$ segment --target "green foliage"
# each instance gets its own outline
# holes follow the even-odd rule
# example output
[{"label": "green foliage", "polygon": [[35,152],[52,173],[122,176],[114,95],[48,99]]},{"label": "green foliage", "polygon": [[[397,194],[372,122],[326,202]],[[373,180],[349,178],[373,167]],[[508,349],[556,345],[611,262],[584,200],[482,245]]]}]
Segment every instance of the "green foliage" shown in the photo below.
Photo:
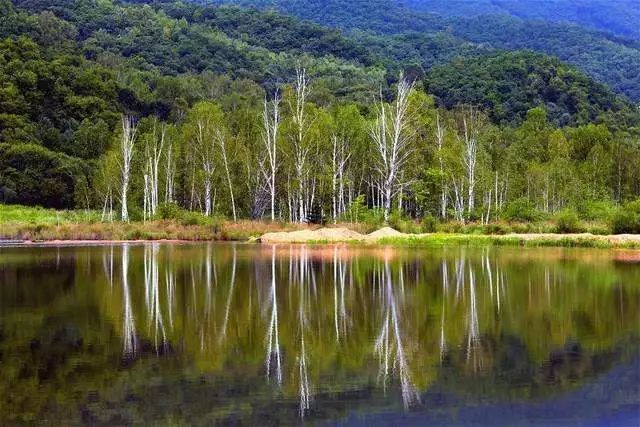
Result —
[{"label": "green foliage", "polygon": [[[557,40],[565,38],[574,48],[588,38],[597,56],[620,55],[620,68],[633,87],[636,74],[628,72],[636,57],[612,42],[603,50],[596,34],[560,25],[525,24],[494,17],[485,18],[505,33],[500,34],[483,22],[416,14],[382,0],[348,5],[342,2],[268,0],[248,3],[279,8],[342,28],[368,30],[345,33],[274,12],[180,1],[118,2],[95,0],[53,2],[0,0],[0,200],[67,208],[119,208],[121,114],[131,115],[138,126],[128,198],[132,218],[141,218],[153,144],[163,128],[165,148],[159,158],[158,200],[178,200],[178,206],[161,206],[160,215],[199,225],[208,221],[188,211],[204,209],[205,182],[210,185],[217,212],[231,214],[231,192],[240,218],[265,216],[264,160],[262,102],[279,90],[283,97],[277,144],[276,213],[287,221],[288,203],[297,203],[296,188],[309,184],[307,197],[313,199],[308,220],[326,222],[335,186],[332,138],[344,145],[340,192],[360,195],[341,218],[375,228],[384,223],[380,205],[380,160],[369,135],[376,111],[371,101],[378,94],[390,104],[400,70],[416,81],[407,133],[412,150],[395,181],[403,180],[403,212],[392,215],[394,226],[403,230],[434,229],[432,218],[419,219],[426,213],[440,212],[443,190],[451,214],[454,186],[466,203],[471,199],[464,116],[472,103],[482,108],[472,133],[478,144],[474,178],[474,209],[464,208],[465,230],[476,233],[487,229],[473,223],[489,215],[516,221],[531,221],[572,206],[582,219],[599,222],[612,215],[611,203],[636,198],[640,187],[637,110],[603,86],[559,60],[535,52],[495,52],[495,48],[514,41],[521,49],[528,30],[536,35],[534,50],[548,51],[550,42],[563,51],[557,56],[573,58]],[[296,67],[305,67],[311,82],[304,121],[304,150],[296,152],[307,160],[300,173],[296,167],[293,85]],[[543,229],[537,225],[513,224],[514,231]],[[433,144],[437,120],[442,130],[439,146]],[[207,173],[203,165],[205,154],[211,163]]]},{"label": "green foliage", "polygon": [[203,215],[202,213],[189,211],[181,207],[175,203],[163,203],[158,206],[156,214],[156,219],[167,220],[174,220],[178,221],[182,224],[188,226],[198,225],[203,226],[211,226],[218,231],[223,218],[217,217],[208,217]]},{"label": "green foliage", "polygon": [[577,210],[579,217],[585,220],[603,220],[608,222],[615,213],[616,212],[616,208],[612,201],[604,200],[588,200],[581,203],[579,201],[577,205]]},{"label": "green foliage", "polygon": [[389,226],[401,232],[406,233],[418,233],[422,232],[422,224],[417,223],[413,220],[404,215],[399,210],[395,210],[390,213],[388,221]]},{"label": "green foliage", "polygon": [[574,210],[570,209],[564,209],[555,215],[556,227],[556,231],[559,233],[576,233],[582,231],[579,218],[577,214]]},{"label": "green foliage", "polygon": [[532,107],[544,106],[551,122],[558,126],[587,123],[596,120],[602,113],[610,111],[632,113],[632,107],[619,99],[603,86],[595,83],[585,75],[550,57],[525,51],[526,52],[511,52],[479,57],[458,58],[447,65],[434,68],[426,75],[425,82],[427,90],[435,95],[443,106],[450,108],[460,104],[478,105],[487,110],[493,120],[499,123],[521,122]]},{"label": "green foliage", "polygon": [[423,216],[421,223],[421,231],[424,233],[433,233],[437,231],[438,221],[435,217],[429,214]]},{"label": "green foliage", "polygon": [[165,220],[170,219],[180,219],[184,216],[187,211],[182,208],[176,203],[161,203],[157,208],[156,214],[157,218]]},{"label": "green foliage", "polygon": [[535,207],[526,197],[522,197],[508,203],[502,214],[503,218],[510,221],[527,221],[531,222],[539,220],[541,216],[540,212]]},{"label": "green foliage", "polygon": [[[398,3],[381,0],[362,2],[310,0],[224,0],[220,2],[277,9],[322,24],[350,30],[358,36],[362,33],[376,33],[383,36],[378,42],[381,46],[374,49],[382,54],[387,51],[402,58],[403,65],[421,64],[422,69],[428,69],[434,57],[441,57],[446,61],[455,56],[467,54],[475,48],[484,51],[529,49],[558,58],[571,64],[634,101],[640,100],[640,76],[636,70],[640,69],[640,43],[613,37],[608,34],[564,22],[569,19],[563,17],[561,22],[548,22],[558,18],[556,7],[530,7],[531,11],[527,13],[514,13],[517,17],[504,14],[474,16],[470,13],[447,17],[416,12]],[[626,28],[638,28],[632,17],[638,15],[633,0],[624,0],[633,4],[621,8],[635,11],[618,13],[617,17],[624,16],[627,20]],[[414,36],[417,32],[418,38],[435,35],[444,37],[447,41],[424,39],[425,43],[416,43]],[[458,7],[483,8],[475,2],[455,2]],[[552,11],[553,17],[541,16],[542,19],[528,20],[518,18],[538,18],[537,14],[546,11]],[[601,0],[596,9],[617,9],[603,6],[620,2],[605,2]],[[454,11],[458,8],[447,1],[444,7],[447,11]],[[579,7],[579,16],[584,16],[589,7]],[[598,22],[602,22],[602,15],[596,13]],[[496,2],[491,2],[489,11],[494,8]],[[520,12],[527,7],[516,7]],[[445,15],[457,15],[453,12]],[[429,7],[434,6],[430,0]]]},{"label": "green foliage", "polygon": [[74,207],[78,198],[93,197],[88,195],[78,196],[78,183],[83,182],[90,182],[91,170],[90,166],[80,160],[61,154],[53,152],[41,146],[30,144],[0,144],[0,197],[3,203],[14,203],[28,205],[37,205],[54,208],[65,208]]},{"label": "green foliage", "polygon": [[613,233],[618,234],[630,233],[635,234],[640,233],[640,199],[628,203],[618,209],[611,221],[611,229]]},{"label": "green foliage", "polygon": [[548,4],[542,4],[537,0],[503,0],[497,1],[485,0],[463,1],[435,0],[405,0],[405,4],[414,10],[441,14],[445,16],[476,16],[492,14],[509,15],[519,18],[561,22],[570,22],[628,37],[640,39],[640,30],[636,24],[640,19],[640,11],[635,0],[586,0],[578,2],[570,0],[556,0]]},{"label": "green foliage", "polygon": [[84,158],[95,158],[103,153],[110,138],[110,129],[117,120],[117,85],[111,72],[74,55],[60,55],[48,60],[39,45],[23,35],[15,40],[7,39],[0,42],[0,142],[15,143],[39,143],[50,149]]},{"label": "green foliage", "polygon": [[343,217],[342,220],[349,222],[360,223],[365,224],[368,230],[372,231],[377,228],[378,228],[384,224],[384,213],[379,209],[370,209],[365,203],[365,197],[361,194],[353,200]]}]

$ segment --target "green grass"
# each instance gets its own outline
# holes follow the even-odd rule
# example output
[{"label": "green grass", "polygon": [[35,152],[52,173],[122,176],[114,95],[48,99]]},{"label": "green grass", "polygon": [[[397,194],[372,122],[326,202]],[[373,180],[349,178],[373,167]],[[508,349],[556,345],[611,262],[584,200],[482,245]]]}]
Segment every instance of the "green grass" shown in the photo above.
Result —
[{"label": "green grass", "polygon": [[[233,222],[218,218],[214,219],[192,212],[186,218],[176,219],[167,219],[144,222],[100,222],[100,213],[96,211],[68,210],[60,210],[0,204],[0,238],[40,241],[49,240],[157,240],[164,239],[187,240],[235,240],[242,241],[253,240],[266,232],[279,231],[290,231],[300,228],[300,224],[276,223],[244,220]],[[463,245],[470,246],[500,246],[618,248],[640,249],[640,243],[612,241],[606,238],[591,237],[541,236],[531,239],[495,234],[485,234],[488,230],[467,226],[463,229],[442,231],[427,235],[403,237],[390,237],[381,239],[376,242],[350,241],[349,244],[362,245],[427,246]],[[331,242],[321,241],[307,242],[313,244],[326,244]],[[507,229],[502,231],[524,232],[520,230]],[[351,224],[350,228],[357,228],[359,224]]]},{"label": "green grass", "polygon": [[69,210],[61,210],[49,209],[38,207],[29,207],[17,205],[8,205],[0,204],[0,224],[11,223],[36,224],[43,225],[53,225],[73,223],[86,223],[95,222],[100,220],[100,214],[95,211]]},{"label": "green grass", "polygon": [[570,237],[559,235],[555,237],[542,236],[530,239],[513,236],[483,235],[459,234],[442,234],[438,233],[426,236],[406,237],[389,237],[378,240],[375,244],[379,244],[397,246],[420,247],[438,247],[448,245],[481,246],[511,246],[534,247],[570,247],[593,248],[613,248],[640,249],[640,243],[636,242],[622,242],[612,241],[595,237]]},{"label": "green grass", "polygon": [[197,241],[228,240],[247,241],[271,231],[287,231],[299,228],[300,224],[292,224],[264,221],[255,221],[241,220],[236,222],[228,221],[221,217],[208,217],[196,212],[182,212],[178,218],[168,218],[149,221],[113,222],[101,222],[100,211],[60,210],[0,204],[0,239],[40,241],[63,240],[182,240]]}]

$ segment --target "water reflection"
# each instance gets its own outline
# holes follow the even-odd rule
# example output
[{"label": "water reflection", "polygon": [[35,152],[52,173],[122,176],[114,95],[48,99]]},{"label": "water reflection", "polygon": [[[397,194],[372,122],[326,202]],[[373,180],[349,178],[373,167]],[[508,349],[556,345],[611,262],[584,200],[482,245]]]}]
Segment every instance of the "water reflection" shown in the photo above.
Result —
[{"label": "water reflection", "polygon": [[[638,265],[619,262],[613,252],[479,248],[404,250],[295,245],[265,246],[207,244],[176,246],[155,243],[147,245],[119,245],[99,248],[3,249],[0,264],[3,281],[0,309],[0,369],[6,384],[19,385],[30,374],[6,367],[18,362],[22,351],[27,351],[29,333],[49,351],[60,344],[47,344],[43,331],[52,326],[43,319],[63,320],[67,333],[71,324],[82,336],[80,347],[70,346],[58,363],[85,355],[89,344],[103,348],[105,356],[95,369],[106,376],[121,368],[141,377],[138,396],[151,393],[143,380],[146,367],[152,362],[155,381],[170,384],[195,384],[209,378],[221,378],[207,393],[232,393],[250,407],[264,403],[296,406],[296,419],[336,419],[331,407],[343,401],[343,411],[360,405],[368,413],[397,406],[403,411],[441,411],[430,392],[451,393],[470,401],[546,398],[573,390],[616,366],[636,359],[640,305]],[[230,405],[213,419],[224,422],[230,414],[245,420],[245,409]],[[24,315],[28,306],[41,320],[25,328]],[[85,306],[92,312],[93,322],[73,316]],[[124,364],[109,365],[111,353],[118,353]],[[38,268],[51,262],[58,274]],[[111,347],[111,337],[117,337],[118,346]]]}]

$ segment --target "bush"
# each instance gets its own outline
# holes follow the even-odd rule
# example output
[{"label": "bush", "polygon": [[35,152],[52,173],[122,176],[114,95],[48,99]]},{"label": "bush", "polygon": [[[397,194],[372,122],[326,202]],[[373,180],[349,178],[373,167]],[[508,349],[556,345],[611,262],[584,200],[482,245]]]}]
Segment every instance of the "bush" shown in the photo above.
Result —
[{"label": "bush", "polygon": [[557,213],[555,217],[556,223],[556,233],[575,233],[581,231],[580,221],[576,212],[570,209],[565,209]]},{"label": "bush", "polygon": [[609,201],[588,201],[577,205],[577,212],[580,218],[590,221],[597,220],[606,221],[610,221],[616,210],[615,206]]},{"label": "bush", "polygon": [[611,221],[611,229],[614,234],[619,234],[628,233],[635,234],[640,233],[640,199],[625,204],[625,205],[618,209]]},{"label": "bush", "polygon": [[463,224],[457,221],[450,221],[448,222],[439,224],[437,228],[438,233],[439,232],[448,233],[460,233],[463,227]]},{"label": "bush", "polygon": [[423,217],[423,218],[421,222],[421,228],[423,233],[432,233],[436,232],[438,223],[437,219],[433,216],[429,214],[428,214]]},{"label": "bush", "polygon": [[359,195],[351,204],[341,219],[343,221],[364,224],[367,232],[380,228],[384,223],[384,215],[382,209],[372,209],[367,207],[364,202],[364,195]]},{"label": "bush", "polygon": [[170,220],[182,220],[188,212],[175,203],[163,203],[158,205],[156,215],[157,219]]},{"label": "bush", "polygon": [[510,221],[525,221],[532,222],[541,219],[541,214],[527,198],[522,197],[507,204],[503,212],[503,218]]},{"label": "bush", "polygon": [[485,228],[485,232],[488,234],[495,234],[502,235],[510,233],[512,231],[510,227],[506,224],[499,222],[489,223]]},{"label": "bush", "polygon": [[392,211],[389,217],[388,222],[389,226],[401,232],[406,233],[418,233],[421,231],[421,227],[412,220],[412,219],[402,215],[401,211]]}]

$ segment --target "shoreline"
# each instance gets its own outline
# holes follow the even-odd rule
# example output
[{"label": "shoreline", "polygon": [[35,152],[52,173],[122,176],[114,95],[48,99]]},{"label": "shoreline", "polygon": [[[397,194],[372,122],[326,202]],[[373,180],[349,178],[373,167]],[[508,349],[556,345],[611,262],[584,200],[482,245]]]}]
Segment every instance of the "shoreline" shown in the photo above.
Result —
[{"label": "shoreline", "polygon": [[396,246],[423,247],[448,245],[471,246],[509,246],[532,247],[577,247],[615,249],[640,249],[640,235],[625,234],[615,235],[596,235],[588,233],[563,234],[543,233],[515,233],[500,235],[480,234],[442,233],[406,234],[387,228],[365,235],[344,228],[324,228],[316,230],[302,230],[287,232],[267,233],[257,238],[223,239],[181,239],[177,238],[139,239],[63,239],[57,238],[36,240],[8,238],[0,240],[0,247],[43,246],[59,247],[64,246],[96,246],[122,244],[144,244],[151,243],[174,244],[218,243],[227,242],[265,244],[311,244],[315,245],[332,244],[341,244],[359,246]]}]

